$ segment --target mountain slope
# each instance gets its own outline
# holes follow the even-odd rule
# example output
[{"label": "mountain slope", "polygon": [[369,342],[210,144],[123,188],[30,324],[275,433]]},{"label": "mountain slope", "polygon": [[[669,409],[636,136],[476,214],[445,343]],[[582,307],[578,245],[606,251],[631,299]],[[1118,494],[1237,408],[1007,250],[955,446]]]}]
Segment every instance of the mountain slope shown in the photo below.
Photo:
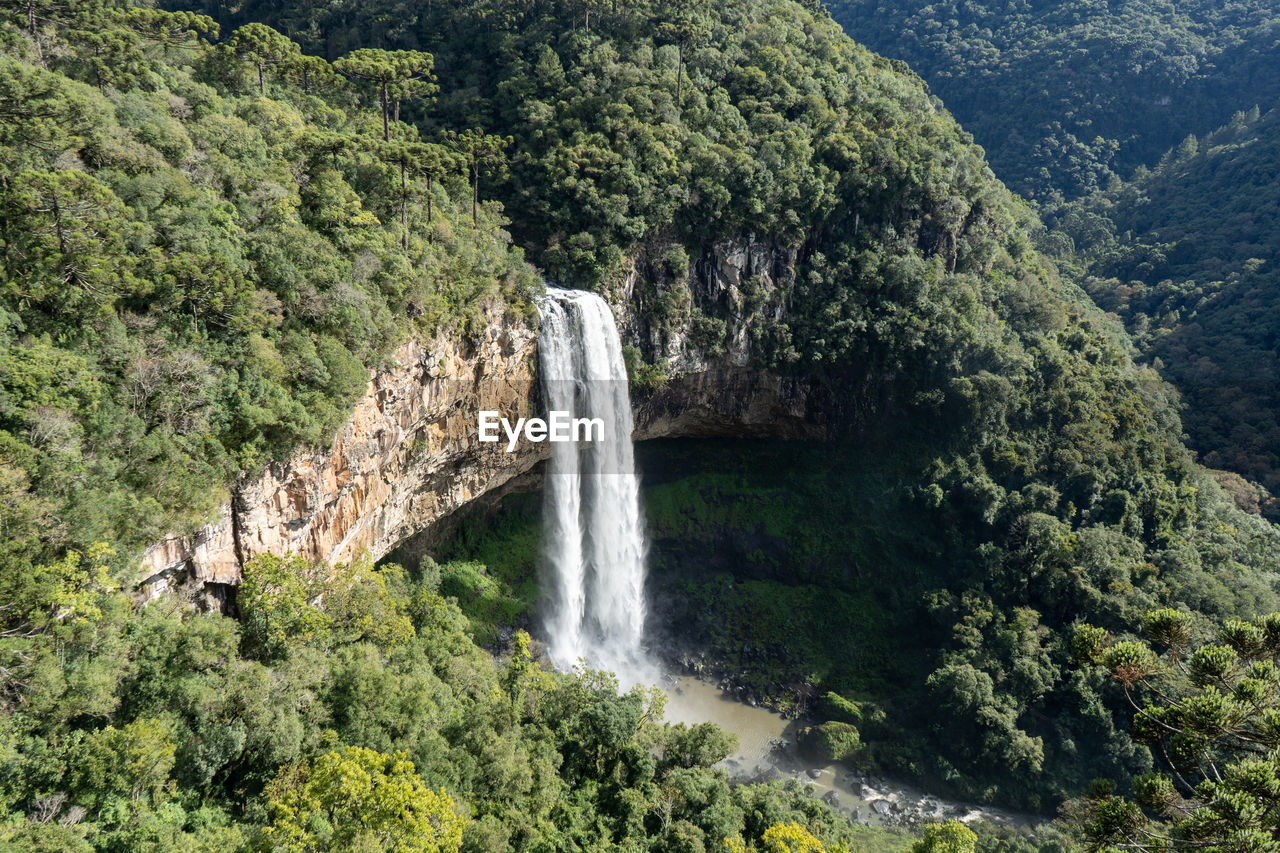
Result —
[{"label": "mountain slope", "polygon": [[988,152],[995,171],[1016,191],[1043,201],[1078,197],[1105,187],[1114,174],[1126,178],[1137,165],[1150,165],[1188,133],[1202,134],[1227,121],[1233,111],[1271,103],[1280,95],[1280,22],[1273,5],[1259,0],[1194,0],[1176,3],[1159,0],[1061,3],[1042,0],[1009,4],[923,0],[833,0],[827,7],[851,35],[881,53],[909,63]]},{"label": "mountain slope", "polygon": [[1280,110],[1238,114],[1231,123],[1202,138],[1189,137],[1149,172],[1144,171],[1128,183],[1060,212],[1049,221],[1083,250],[1088,289],[1103,306],[1120,314],[1148,356],[1162,360],[1163,370],[1184,394],[1183,419],[1194,446],[1207,464],[1241,473],[1275,491],[1280,488],[1280,396],[1280,272],[1280,192],[1274,179],[1280,167]]},{"label": "mountain slope", "polygon": [[[200,45],[194,32],[176,23],[169,45],[155,45],[151,19],[140,17],[116,31],[130,61],[115,66],[110,85],[89,85],[99,74],[74,49],[93,37],[74,14],[62,25],[73,50],[53,35],[34,44],[9,35],[9,55],[0,58],[1,255],[4,262],[0,403],[10,556],[32,561],[107,540],[126,558],[175,527],[202,522],[229,479],[306,444],[327,444],[383,355],[414,329],[424,331],[471,317],[484,295],[505,292],[517,304],[534,278],[493,216],[473,229],[465,203],[469,191],[459,170],[451,170],[445,187],[428,188],[413,175],[406,213],[413,232],[402,235],[400,174],[381,140],[365,133],[374,117],[340,94],[328,101],[293,89],[286,98],[267,98],[241,82],[248,68]],[[428,224],[424,204],[434,198],[434,220]],[[181,65],[156,51],[189,58]],[[57,56],[42,68],[40,54]]]}]

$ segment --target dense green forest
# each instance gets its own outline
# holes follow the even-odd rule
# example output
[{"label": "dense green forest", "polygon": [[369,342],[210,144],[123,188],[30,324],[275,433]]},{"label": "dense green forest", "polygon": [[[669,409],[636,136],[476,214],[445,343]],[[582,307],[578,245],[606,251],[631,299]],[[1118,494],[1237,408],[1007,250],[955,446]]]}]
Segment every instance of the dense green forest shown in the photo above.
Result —
[{"label": "dense green forest", "polygon": [[[218,27],[206,17],[86,4],[38,5],[5,23],[0,79],[4,223],[3,502],[0,662],[3,701],[0,847],[17,850],[472,850],[702,847],[703,841],[772,850],[789,841],[900,850],[909,838],[853,827],[798,790],[772,785],[733,788],[708,768],[732,746],[716,728],[663,726],[660,694],[619,693],[602,674],[550,675],[533,666],[523,646],[498,663],[468,639],[457,607],[434,594],[439,579],[368,566],[310,567],[296,560],[266,559],[246,569],[236,619],[192,613],[180,598],[135,611],[126,589],[137,548],[172,526],[203,519],[230,477],[301,445],[324,442],[387,349],[410,332],[467,334],[481,300],[494,295],[524,313],[537,279],[507,238],[499,209],[478,200],[468,160],[477,140],[465,132],[433,143],[368,106],[363,91],[265,27],[245,27],[209,48]],[[421,55],[395,67],[424,68]]]},{"label": "dense green forest", "polygon": [[[1118,776],[1146,768],[1150,756],[1103,728],[1085,750],[1036,705],[1056,689],[1077,690],[1059,634],[1075,619],[1106,611],[1117,631],[1146,607],[1169,600],[1222,615],[1271,607],[1276,537],[1270,526],[1235,510],[1180,446],[1180,426],[1156,374],[1132,365],[1122,336],[1030,246],[1034,217],[991,176],[977,149],[913,77],[842,38],[827,18],[787,4],[595,6],[480,3],[426,7],[407,17],[374,3],[354,12],[310,5],[247,7],[241,12],[290,28],[312,49],[336,51],[378,40],[431,51],[448,75],[425,122],[479,121],[486,132],[514,139],[510,171],[493,182],[531,259],[562,279],[608,289],[618,274],[613,260],[663,240],[695,258],[708,241],[744,231],[800,248],[790,316],[754,329],[759,361],[778,369],[812,371],[882,415],[870,431],[918,440],[921,454],[901,475],[913,487],[907,507],[932,514],[942,556],[920,567],[948,635],[927,676],[936,707],[955,709],[914,769],[977,796],[1047,808],[1102,763]],[[1024,625],[1028,639],[1000,652],[998,634],[966,624],[988,606],[997,624]],[[1047,661],[1037,676],[1013,677],[1041,648]],[[949,738],[950,724],[978,719],[973,738]],[[1101,684],[1079,687],[1084,702],[1100,702]],[[509,613],[519,592],[494,592]],[[676,293],[661,310],[686,312]],[[911,458],[906,442],[889,452]],[[843,532],[859,524],[831,520]]]},{"label": "dense green forest", "polygon": [[[89,3],[37,7],[33,34],[7,21],[0,60],[0,164],[3,181],[0,253],[4,265],[0,408],[6,558],[30,566],[105,540],[125,559],[175,527],[203,521],[232,477],[307,444],[326,443],[382,357],[414,328],[421,333],[467,321],[485,296],[503,294],[514,310],[525,310],[538,278],[510,242],[503,219],[489,208],[473,225],[464,163],[453,150],[422,142],[414,128],[399,123],[394,140],[384,140],[379,120],[330,69],[316,69],[281,35],[271,47],[241,48],[236,35],[217,50],[202,47],[197,35],[218,32],[209,18],[141,10],[117,11],[106,36],[99,31],[105,7]],[[278,51],[268,75],[289,97],[265,97],[251,51]]]},{"label": "dense green forest", "polygon": [[[193,613],[177,598],[135,609],[126,592],[140,547],[169,529],[205,520],[234,476],[329,437],[388,350],[409,334],[472,335],[482,301],[492,296],[528,319],[539,267],[563,282],[611,290],[632,254],[660,250],[675,284],[656,303],[665,322],[695,310],[681,277],[715,239],[751,234],[799,252],[788,314],[752,329],[759,365],[815,375],[873,417],[857,422],[868,457],[843,449],[825,475],[802,457],[777,467],[786,488],[724,463],[652,497],[654,525],[693,540],[760,515],[811,549],[783,555],[771,581],[740,585],[713,577],[677,592],[710,611],[690,637],[714,652],[776,642],[778,632],[819,630],[842,647],[799,636],[782,672],[771,658],[728,661],[762,697],[798,676],[827,696],[815,724],[842,744],[862,725],[881,745],[874,760],[975,797],[1049,811],[1098,773],[1124,780],[1153,766],[1150,751],[1127,736],[1127,712],[1106,676],[1070,663],[1070,628],[1081,618],[1121,635],[1162,604],[1222,618],[1274,609],[1280,534],[1237,508],[1181,446],[1179,421],[1159,376],[1132,363],[1127,338],[1031,246],[1032,214],[993,177],[981,153],[915,77],[851,42],[815,4],[776,0],[688,3],[485,2],[207,8],[208,15],[57,0],[6,6],[0,41],[0,189],[4,351],[0,374],[0,702],[0,842],[21,850],[728,850],[905,849],[907,837],[851,826],[792,785],[732,785],[714,765],[731,747],[723,731],[663,725],[658,694],[618,691],[601,673],[544,673],[520,635],[495,658],[475,645],[528,612],[524,565],[309,566],[282,554],[247,566],[236,618]],[[878,662],[855,638],[870,625],[909,631],[923,614],[931,627],[913,644]],[[934,709],[923,732],[877,722],[910,700]],[[494,607],[467,589],[499,579]],[[798,606],[816,609],[812,624],[780,619]],[[988,835],[985,849],[1010,849],[1019,842]],[[876,692],[891,673],[906,689]]]},{"label": "dense green forest", "polygon": [[[1200,138],[1189,136],[1150,170],[1141,169],[1134,179],[1057,211],[1047,220],[1054,229],[1061,256],[1079,267],[1087,288],[1100,305],[1121,315],[1138,345],[1178,387],[1184,399],[1183,421],[1197,450],[1207,465],[1239,472],[1276,494],[1280,487],[1280,261],[1280,110],[1256,111],[1238,113],[1230,124]],[[1264,509],[1273,515],[1280,510],[1264,496]]]},{"label": "dense green forest", "polygon": [[1234,111],[1273,103],[1280,95],[1280,65],[1275,61],[1280,25],[1274,5],[1264,0],[1090,0],[1065,4],[1054,0],[1017,0],[1005,3],[950,0],[832,0],[826,6],[852,37],[891,58],[903,60],[921,76],[986,150],[996,172],[1014,190],[1042,201],[1075,198],[1106,187],[1114,176],[1127,179],[1138,165],[1151,165],[1189,133],[1203,134],[1228,121]]},{"label": "dense green forest", "polygon": [[[834,0],[827,6],[852,36],[890,57],[905,59],[985,148],[998,176],[1014,189],[1037,202],[1054,234],[1049,241],[1059,261],[1075,268],[1098,303],[1121,316],[1148,359],[1155,359],[1183,396],[1182,415],[1193,446],[1207,465],[1235,472],[1273,492],[1280,486],[1280,400],[1275,397],[1280,360],[1275,327],[1277,189],[1276,118],[1272,110],[1280,93],[1280,21],[1271,5],[1245,0],[1222,2],[957,3],[916,0]],[[1271,498],[1242,483],[1234,491],[1273,515],[1278,511]]]}]

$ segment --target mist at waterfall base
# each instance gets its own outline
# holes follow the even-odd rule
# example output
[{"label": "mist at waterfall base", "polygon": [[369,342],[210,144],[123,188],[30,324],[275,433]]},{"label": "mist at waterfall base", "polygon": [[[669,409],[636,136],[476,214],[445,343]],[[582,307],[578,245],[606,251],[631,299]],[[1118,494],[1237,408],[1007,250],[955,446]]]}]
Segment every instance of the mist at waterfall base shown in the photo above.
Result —
[{"label": "mist at waterfall base", "polygon": [[548,411],[570,412],[573,417],[599,418],[605,426],[602,441],[553,443],[544,488],[544,544],[542,557],[543,625],[549,655],[556,668],[569,669],[584,661],[589,668],[613,671],[623,687],[657,681],[658,671],[644,651],[646,543],[631,439],[632,421],[627,376],[618,332],[608,304],[594,293],[550,287],[540,305],[542,320],[539,348],[541,385]]}]

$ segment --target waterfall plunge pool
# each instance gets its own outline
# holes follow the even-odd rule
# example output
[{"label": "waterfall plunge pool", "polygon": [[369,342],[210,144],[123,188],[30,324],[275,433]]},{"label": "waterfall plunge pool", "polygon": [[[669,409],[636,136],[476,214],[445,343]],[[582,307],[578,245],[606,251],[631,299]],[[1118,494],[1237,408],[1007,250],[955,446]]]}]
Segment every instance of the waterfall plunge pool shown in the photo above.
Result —
[{"label": "waterfall plunge pool", "polygon": [[667,699],[665,718],[670,723],[714,723],[738,737],[738,748],[720,765],[734,781],[793,780],[801,786],[812,786],[812,794],[853,821],[872,826],[910,826],[920,822],[954,819],[970,822],[983,820],[1016,826],[1032,826],[1044,819],[984,806],[957,803],[871,773],[840,764],[816,764],[804,757],[796,745],[796,734],[799,724],[769,709],[751,706],[726,694],[715,685],[689,675],[667,675],[660,680]]}]

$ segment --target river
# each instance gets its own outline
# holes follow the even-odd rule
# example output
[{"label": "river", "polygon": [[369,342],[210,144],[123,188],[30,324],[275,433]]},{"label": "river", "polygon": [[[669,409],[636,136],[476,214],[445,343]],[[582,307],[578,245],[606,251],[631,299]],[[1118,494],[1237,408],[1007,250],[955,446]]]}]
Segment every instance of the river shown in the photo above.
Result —
[{"label": "river", "polygon": [[1036,824],[1042,819],[989,807],[953,802],[881,776],[841,764],[817,765],[801,756],[796,744],[797,723],[767,709],[748,705],[729,696],[714,685],[691,676],[666,676],[661,683],[667,696],[666,721],[691,725],[709,721],[738,736],[738,749],[719,765],[733,778],[741,780],[793,779],[803,785],[812,785],[812,794],[852,820],[871,826],[903,826],[931,820],[959,819],[966,822],[983,820],[1020,826]]}]

